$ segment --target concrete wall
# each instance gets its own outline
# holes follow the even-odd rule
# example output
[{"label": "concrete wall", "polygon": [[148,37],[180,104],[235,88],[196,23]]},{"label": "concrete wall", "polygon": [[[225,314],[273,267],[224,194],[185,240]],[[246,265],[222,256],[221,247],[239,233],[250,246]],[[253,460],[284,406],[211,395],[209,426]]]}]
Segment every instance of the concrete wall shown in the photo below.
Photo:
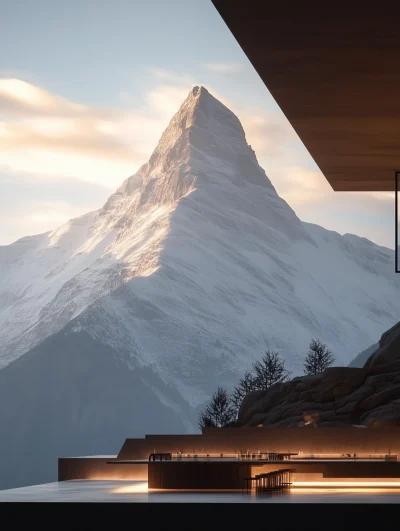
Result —
[{"label": "concrete wall", "polygon": [[200,490],[205,489],[232,490],[243,489],[245,484],[245,478],[250,477],[250,471],[251,467],[248,463],[238,462],[215,463],[209,462],[149,462],[149,471],[148,484],[149,488],[164,489]]},{"label": "concrete wall", "polygon": [[315,463],[296,463],[294,459],[291,463],[278,463],[273,465],[267,464],[263,466],[251,466],[251,472],[253,476],[257,474],[264,473],[284,468],[291,469],[294,473],[294,478],[298,481],[313,481],[312,475],[319,476],[318,481],[324,480],[329,481],[342,481],[347,480],[366,481],[370,480],[375,482],[378,479],[386,479],[389,481],[400,481],[400,462],[388,462],[382,461],[378,462],[358,461],[333,462],[325,463],[316,461]]},{"label": "concrete wall", "polygon": [[320,462],[310,463],[287,463],[268,464],[261,466],[256,466],[240,461],[226,462],[149,462],[148,484],[149,488],[162,489],[192,490],[213,489],[226,490],[245,489],[245,478],[253,477],[257,474],[266,473],[283,469],[293,470],[292,481],[305,482],[315,481],[322,482],[344,482],[355,481],[364,482],[371,481],[375,483],[384,480],[395,482],[400,481],[400,462],[336,462],[324,463]]},{"label": "concrete wall", "polygon": [[308,454],[365,454],[400,454],[400,428],[385,428],[379,429],[365,428],[225,428],[223,429],[205,429],[202,435],[147,435],[145,439],[127,439],[118,455],[117,459],[143,459],[153,452],[176,452],[206,454],[258,452],[274,451],[279,452],[302,452]]},{"label": "concrete wall", "polygon": [[[126,439],[116,459],[121,460],[147,460],[151,452],[165,452],[189,454],[226,454],[268,452],[288,452],[310,454],[354,454],[367,456],[371,454],[400,454],[400,428],[383,428],[379,429],[367,428],[225,428],[223,429],[205,429],[202,434],[192,435],[148,435],[142,439]],[[147,464],[139,465],[107,465],[105,458],[61,458],[59,462],[59,480],[76,479],[147,479]]]},{"label": "concrete wall", "polygon": [[74,480],[78,479],[101,480],[147,480],[148,475],[147,468],[147,463],[140,465],[106,464],[113,459],[99,458],[83,457],[81,458],[60,458],[58,461],[58,481]]}]

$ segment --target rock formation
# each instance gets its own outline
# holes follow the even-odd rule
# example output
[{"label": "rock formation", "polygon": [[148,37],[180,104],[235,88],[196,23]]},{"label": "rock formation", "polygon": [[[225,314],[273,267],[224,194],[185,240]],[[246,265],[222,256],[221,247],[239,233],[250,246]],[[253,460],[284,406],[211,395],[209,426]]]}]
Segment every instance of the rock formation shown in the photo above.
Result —
[{"label": "rock formation", "polygon": [[266,391],[255,391],[248,394],[242,404],[237,425],[241,427],[246,426],[296,427],[297,426],[312,427],[355,426],[378,427],[388,425],[400,426],[400,321],[381,336],[378,349],[371,355],[362,368],[344,367],[332,367],[319,374],[294,378],[290,381],[276,384]]}]

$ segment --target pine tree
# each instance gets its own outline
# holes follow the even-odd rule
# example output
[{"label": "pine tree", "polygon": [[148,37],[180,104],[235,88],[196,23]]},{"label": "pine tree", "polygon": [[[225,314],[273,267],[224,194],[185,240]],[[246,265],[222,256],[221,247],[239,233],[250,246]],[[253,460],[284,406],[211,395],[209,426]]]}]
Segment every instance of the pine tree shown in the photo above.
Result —
[{"label": "pine tree", "polygon": [[330,350],[328,350],[327,346],[317,339],[312,339],[310,343],[309,350],[305,358],[304,365],[304,372],[308,375],[315,374],[323,372],[326,368],[330,366],[334,363],[335,359]]},{"label": "pine tree", "polygon": [[232,406],[235,412],[236,418],[244,398],[248,393],[252,391],[257,390],[257,386],[253,375],[251,372],[247,371],[242,379],[240,379],[238,384],[235,388],[230,398]]},{"label": "pine tree", "polygon": [[253,370],[255,387],[260,390],[266,390],[276,383],[282,382],[288,379],[290,375],[289,371],[286,370],[285,365],[285,360],[280,356],[279,352],[273,352],[268,350],[262,358],[261,360],[253,364]]},{"label": "pine tree", "polygon": [[211,428],[216,427],[213,421],[208,415],[206,410],[204,411],[202,411],[199,416],[199,425],[200,429],[205,428]]},{"label": "pine tree", "polygon": [[224,388],[218,387],[217,391],[215,391],[209,404],[204,411],[200,413],[199,420],[199,425],[200,429],[210,427],[223,427],[235,420],[235,412],[232,406],[228,392]]}]

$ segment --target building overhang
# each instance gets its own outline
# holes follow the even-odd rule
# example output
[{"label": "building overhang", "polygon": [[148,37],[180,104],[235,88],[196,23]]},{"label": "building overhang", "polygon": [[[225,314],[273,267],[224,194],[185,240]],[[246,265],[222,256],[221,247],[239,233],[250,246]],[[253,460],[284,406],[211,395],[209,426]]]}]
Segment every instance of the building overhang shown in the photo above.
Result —
[{"label": "building overhang", "polygon": [[215,7],[326,178],[335,191],[395,191],[395,171],[400,169],[400,31],[398,25],[400,10],[396,2],[362,3],[309,3],[262,2],[258,0],[212,0]]}]

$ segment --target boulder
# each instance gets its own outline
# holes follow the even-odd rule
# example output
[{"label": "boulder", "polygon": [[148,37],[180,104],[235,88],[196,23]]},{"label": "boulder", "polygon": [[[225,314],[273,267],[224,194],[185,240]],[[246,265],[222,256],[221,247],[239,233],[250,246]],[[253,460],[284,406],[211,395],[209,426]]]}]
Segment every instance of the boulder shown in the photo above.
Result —
[{"label": "boulder", "polygon": [[265,396],[266,392],[264,391],[252,391],[245,396],[239,410],[239,418],[243,418],[247,416],[248,413],[253,407],[261,398]]},{"label": "boulder", "polygon": [[379,406],[392,400],[400,398],[400,383],[389,388],[373,394],[369,397],[363,400],[359,405],[360,409],[365,410],[369,410],[377,408]]},{"label": "boulder", "polygon": [[250,393],[245,399],[240,410],[237,426],[252,426],[261,424],[268,427],[285,426],[321,427],[362,425],[375,427],[379,425],[400,425],[400,322],[382,335],[378,349],[370,357],[363,368],[351,367],[330,367],[320,374],[297,377],[290,381],[274,385],[267,391]]},{"label": "boulder", "polygon": [[258,413],[259,414],[255,414],[251,419],[248,424],[248,427],[256,427],[260,424],[263,424],[266,418],[266,414]]},{"label": "boulder", "polygon": [[379,374],[373,374],[367,377],[365,381],[365,385],[369,385],[375,389],[385,386],[385,384],[392,384],[396,379],[400,379],[400,371],[394,371],[392,372],[387,372]]},{"label": "boulder", "polygon": [[372,395],[374,391],[373,388],[365,384],[348,395],[342,397],[338,399],[334,402],[336,410],[340,409],[350,402],[354,402],[358,403],[367,397]]},{"label": "boulder", "polygon": [[366,377],[368,372],[365,368],[345,367],[329,367],[323,372],[322,379],[323,382],[340,382],[347,385],[351,388],[355,388],[360,386],[364,381]]},{"label": "boulder", "polygon": [[358,403],[357,401],[353,401],[348,403],[335,411],[339,414],[344,414],[353,413],[357,408]]},{"label": "boulder", "polygon": [[379,348],[367,361],[365,367],[370,369],[377,365],[392,363],[398,361],[400,357],[400,322],[399,322],[383,334],[379,343]]},{"label": "boulder", "polygon": [[398,426],[400,426],[400,400],[395,400],[395,401],[375,409],[363,415],[363,422],[369,427]]},{"label": "boulder", "polygon": [[302,416],[292,416],[294,417],[289,417],[280,421],[275,424],[274,423],[274,427],[297,427],[299,423],[299,422],[303,421]]},{"label": "boulder", "polygon": [[400,371],[400,360],[391,363],[381,362],[371,366],[371,367],[368,371],[369,376],[370,375],[376,374],[393,373],[399,371]]}]

